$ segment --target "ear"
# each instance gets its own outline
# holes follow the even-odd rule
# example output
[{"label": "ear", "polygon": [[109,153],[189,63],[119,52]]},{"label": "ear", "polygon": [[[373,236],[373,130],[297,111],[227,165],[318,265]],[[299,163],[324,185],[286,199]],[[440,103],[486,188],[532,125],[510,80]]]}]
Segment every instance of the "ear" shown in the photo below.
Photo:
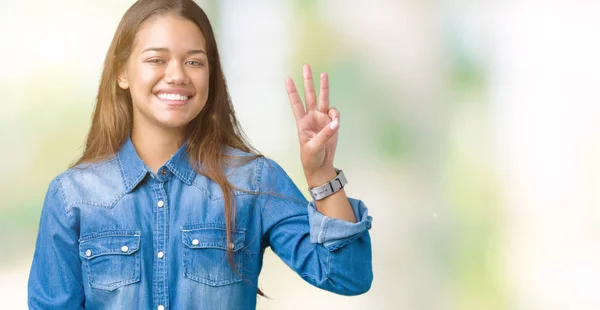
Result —
[{"label": "ear", "polygon": [[125,68],[121,68],[119,71],[117,78],[118,85],[124,90],[125,90],[129,88],[129,83],[127,74]]}]

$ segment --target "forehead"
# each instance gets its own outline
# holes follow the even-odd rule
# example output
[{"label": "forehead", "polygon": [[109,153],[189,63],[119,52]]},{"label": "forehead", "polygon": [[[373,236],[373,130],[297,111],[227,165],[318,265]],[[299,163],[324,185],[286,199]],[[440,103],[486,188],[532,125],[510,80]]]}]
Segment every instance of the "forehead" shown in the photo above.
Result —
[{"label": "forehead", "polygon": [[205,49],[205,39],[199,27],[193,22],[185,18],[171,14],[153,16],[142,23],[136,35],[134,42],[134,50],[144,49],[148,47],[166,47],[173,50],[182,49],[186,49],[200,48]]}]

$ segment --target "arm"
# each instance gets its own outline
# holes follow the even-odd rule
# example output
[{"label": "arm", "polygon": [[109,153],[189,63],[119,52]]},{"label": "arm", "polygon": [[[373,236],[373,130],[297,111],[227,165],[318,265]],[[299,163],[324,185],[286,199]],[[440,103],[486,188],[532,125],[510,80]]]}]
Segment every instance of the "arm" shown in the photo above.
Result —
[{"label": "arm", "polygon": [[264,246],[268,246],[291,268],[310,284],[328,291],[344,295],[357,295],[368,291],[373,281],[371,243],[368,230],[371,226],[371,220],[364,205],[361,201],[349,198],[347,200],[359,222],[355,223],[328,217],[317,211],[313,202],[309,203],[283,169],[272,160],[264,160],[260,185],[260,193],[267,193],[260,196],[260,204],[262,209],[263,241]]},{"label": "arm", "polygon": [[66,211],[64,199],[59,181],[55,179],[50,185],[44,201],[34,256],[28,282],[28,301],[29,309],[84,309],[84,289],[82,284],[81,263],[78,252],[78,234],[72,219],[73,214]]},{"label": "arm", "polygon": [[[333,162],[337,145],[338,133],[340,122],[340,114],[336,108],[330,108],[329,97],[329,82],[327,73],[320,74],[320,92],[317,106],[317,101],[311,69],[309,65],[303,65],[303,71],[306,108],[300,98],[294,82],[291,78],[286,78],[286,88],[297,126],[301,153],[301,160],[308,185],[312,188],[324,184],[333,179],[336,175]],[[353,222],[357,220],[355,213],[343,189],[334,194],[316,202],[316,210],[329,217]]]},{"label": "arm", "polygon": [[[352,207],[346,194],[344,188],[331,195],[315,202],[316,209],[321,213],[329,217],[343,220],[355,223],[357,219],[355,215],[356,211],[354,207]],[[335,178],[337,174],[334,169],[324,169],[324,170],[314,174],[306,176],[309,188],[319,186],[326,183]]]},{"label": "arm", "polygon": [[[354,295],[366,292],[370,287],[372,280],[371,244],[368,230],[371,226],[371,220],[363,203],[357,200],[348,198],[343,190],[320,201],[309,203],[284,171],[274,162],[268,160],[261,179],[261,191],[274,191],[273,195],[266,195],[267,202],[261,202],[263,219],[263,234],[274,252],[281,257],[283,261],[307,281],[318,287],[344,295]],[[320,90],[318,105],[310,66],[304,64],[303,69],[305,100],[306,106],[302,103],[292,78],[286,78],[286,88],[291,106],[297,125],[302,164],[309,186],[321,185],[335,177],[333,162],[336,150],[340,116],[338,110],[329,106],[329,87],[328,76],[325,72],[320,75]]]}]

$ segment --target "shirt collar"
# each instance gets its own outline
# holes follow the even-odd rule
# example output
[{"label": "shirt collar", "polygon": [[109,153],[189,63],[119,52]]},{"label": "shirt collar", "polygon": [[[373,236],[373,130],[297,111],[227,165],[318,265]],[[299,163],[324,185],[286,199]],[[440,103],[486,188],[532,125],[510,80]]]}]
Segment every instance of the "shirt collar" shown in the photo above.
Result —
[{"label": "shirt collar", "polygon": [[191,164],[187,148],[187,139],[175,154],[169,159],[165,165],[167,168],[183,182],[188,185],[191,185],[196,175],[196,172]]},{"label": "shirt collar", "polygon": [[[129,136],[117,154],[117,156],[121,172],[125,185],[126,192],[131,192],[144,178],[150,171],[149,169],[139,157]],[[188,185],[191,185],[195,177],[196,173],[189,161],[189,156],[187,150],[187,140],[172,157],[163,165],[166,167],[183,182]]]}]

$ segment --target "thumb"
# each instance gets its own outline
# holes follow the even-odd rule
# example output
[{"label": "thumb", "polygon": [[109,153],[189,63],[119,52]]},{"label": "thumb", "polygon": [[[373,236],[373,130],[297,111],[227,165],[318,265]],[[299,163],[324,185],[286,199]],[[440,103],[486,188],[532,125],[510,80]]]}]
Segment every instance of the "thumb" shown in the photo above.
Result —
[{"label": "thumb", "polygon": [[339,119],[340,118],[336,117],[326,126],[322,128],[320,132],[311,140],[312,147],[316,150],[321,149],[327,142],[331,137],[333,137],[338,130],[339,126]]}]

